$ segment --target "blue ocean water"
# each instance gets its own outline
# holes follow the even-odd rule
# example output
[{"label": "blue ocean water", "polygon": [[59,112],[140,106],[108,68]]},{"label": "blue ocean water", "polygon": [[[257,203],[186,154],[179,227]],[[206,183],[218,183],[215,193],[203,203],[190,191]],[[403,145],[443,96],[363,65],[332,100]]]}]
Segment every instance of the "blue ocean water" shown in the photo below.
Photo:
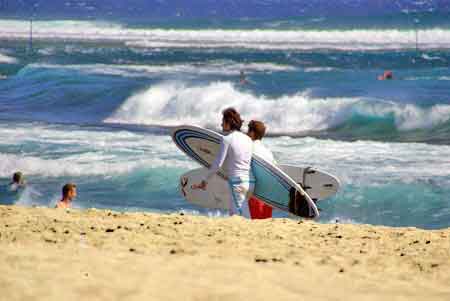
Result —
[{"label": "blue ocean water", "polygon": [[[315,167],[336,175],[342,181],[342,189],[335,197],[319,202],[323,222],[333,222],[337,219],[347,222],[430,228],[450,227],[450,25],[449,4],[445,1],[423,1],[421,5],[399,0],[394,10],[391,2],[377,2],[379,6],[367,7],[357,1],[337,1],[334,9],[323,1],[301,13],[297,4],[291,2],[292,10],[273,4],[272,11],[261,8],[259,4],[245,1],[241,13],[228,9],[226,5],[214,8],[214,3],[205,0],[200,11],[193,10],[201,1],[161,7],[159,11],[150,10],[143,1],[130,2],[127,10],[113,5],[116,1],[66,1],[65,7],[50,6],[48,2],[0,2],[0,203],[52,206],[60,196],[60,188],[68,181],[77,183],[79,192],[75,205],[81,208],[89,207],[170,212],[182,210],[200,214],[219,215],[223,213],[199,208],[184,201],[177,189],[179,175],[198,166],[175,147],[168,135],[168,127],[181,124],[192,124],[219,129],[221,109],[230,106],[236,107],[246,120],[259,119],[267,123],[269,137],[264,140],[281,163]],[[28,184],[24,191],[13,193],[6,188],[12,173],[19,170],[25,174]],[[376,80],[386,70],[393,70],[393,81]],[[245,71],[249,85],[239,85],[239,71]],[[31,44],[30,39],[30,15],[33,19]]]}]

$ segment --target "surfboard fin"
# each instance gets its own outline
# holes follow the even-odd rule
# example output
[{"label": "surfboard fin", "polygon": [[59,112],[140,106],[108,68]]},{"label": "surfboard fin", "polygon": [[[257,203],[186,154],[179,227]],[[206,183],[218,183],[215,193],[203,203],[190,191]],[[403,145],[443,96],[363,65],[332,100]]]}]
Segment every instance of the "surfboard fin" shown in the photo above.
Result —
[{"label": "surfboard fin", "polygon": [[298,216],[306,218],[313,218],[315,217],[306,199],[306,197],[293,187],[290,189],[289,196],[290,196],[289,203],[289,212]]}]

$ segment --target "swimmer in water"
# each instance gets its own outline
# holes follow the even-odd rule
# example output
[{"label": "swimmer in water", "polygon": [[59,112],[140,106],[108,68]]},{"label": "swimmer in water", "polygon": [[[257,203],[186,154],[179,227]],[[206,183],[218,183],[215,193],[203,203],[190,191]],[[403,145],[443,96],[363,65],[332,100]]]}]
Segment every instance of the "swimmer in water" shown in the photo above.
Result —
[{"label": "swimmer in water", "polygon": [[241,85],[245,85],[249,83],[244,72],[244,71],[241,70],[240,73],[240,80],[239,82]]},{"label": "swimmer in water", "polygon": [[393,78],[393,72],[389,70],[388,70],[384,72],[383,75],[378,76],[378,80],[392,80]]},{"label": "swimmer in water", "polygon": [[22,172],[18,171],[13,174],[12,181],[9,185],[9,189],[12,191],[16,191],[22,188],[25,188],[26,184]]},{"label": "swimmer in water", "polygon": [[64,208],[62,209],[70,208],[73,200],[77,195],[77,187],[76,185],[72,183],[68,183],[63,186],[62,191],[62,200],[58,201],[55,207],[56,208]]}]

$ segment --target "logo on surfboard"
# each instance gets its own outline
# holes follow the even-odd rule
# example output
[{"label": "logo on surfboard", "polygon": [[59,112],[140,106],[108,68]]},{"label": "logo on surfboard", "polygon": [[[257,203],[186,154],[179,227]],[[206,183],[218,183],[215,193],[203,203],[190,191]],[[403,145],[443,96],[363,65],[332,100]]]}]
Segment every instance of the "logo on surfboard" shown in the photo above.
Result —
[{"label": "logo on surfboard", "polygon": [[203,152],[204,153],[209,154],[213,153],[208,149],[200,147],[199,150]]}]

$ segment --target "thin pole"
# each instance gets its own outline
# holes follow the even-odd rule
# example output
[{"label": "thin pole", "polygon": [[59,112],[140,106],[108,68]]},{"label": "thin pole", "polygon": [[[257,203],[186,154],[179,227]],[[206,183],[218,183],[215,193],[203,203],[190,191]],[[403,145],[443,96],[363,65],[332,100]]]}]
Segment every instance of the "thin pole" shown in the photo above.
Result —
[{"label": "thin pole", "polygon": [[33,50],[33,20],[34,19],[30,18],[30,25],[29,42],[29,51],[32,52]]}]

